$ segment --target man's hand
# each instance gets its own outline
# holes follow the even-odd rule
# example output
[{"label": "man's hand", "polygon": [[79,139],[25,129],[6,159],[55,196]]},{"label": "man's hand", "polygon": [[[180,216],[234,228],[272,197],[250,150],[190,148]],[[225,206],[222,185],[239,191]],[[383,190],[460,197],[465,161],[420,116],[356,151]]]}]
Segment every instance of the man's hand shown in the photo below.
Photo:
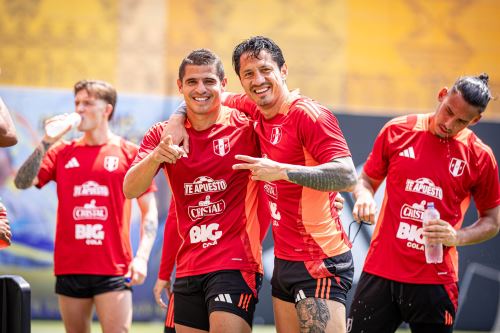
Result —
[{"label": "man's hand", "polygon": [[161,140],[157,147],[152,151],[152,157],[156,162],[160,164],[164,162],[171,164],[175,164],[178,159],[182,157],[187,157],[187,155],[183,148],[177,145],[173,144],[173,140],[171,135],[166,135],[164,131],[164,133]]},{"label": "man's hand", "polygon": [[362,221],[372,224],[376,223],[375,222],[375,215],[377,210],[376,203],[372,194],[367,191],[361,195],[359,195],[354,205],[352,214],[354,219],[359,223]]},{"label": "man's hand", "polygon": [[172,294],[171,285],[170,281],[163,280],[159,279],[158,278],[153,289],[154,296],[157,304],[163,309],[167,309],[167,304],[163,301],[162,296],[162,292],[165,291],[168,300],[170,298]]},{"label": "man's hand", "polygon": [[147,275],[147,260],[141,257],[135,257],[130,264],[129,267],[127,274],[124,276],[130,278],[130,282],[126,283],[127,286],[139,285],[143,283]]},{"label": "man's hand", "polygon": [[342,195],[338,192],[334,200],[334,206],[337,211],[339,216],[340,216],[343,209],[345,200]]},{"label": "man's hand", "polygon": [[458,244],[457,231],[446,221],[439,219],[430,221],[425,225],[423,227],[423,236],[426,240],[427,243],[432,244],[441,243],[446,246],[455,246]]},{"label": "man's hand", "polygon": [[233,169],[238,170],[247,170],[251,171],[251,179],[254,180],[266,181],[287,180],[288,178],[286,174],[286,165],[266,158],[258,158],[245,155],[236,155],[235,158],[246,163],[236,164],[233,165]]}]

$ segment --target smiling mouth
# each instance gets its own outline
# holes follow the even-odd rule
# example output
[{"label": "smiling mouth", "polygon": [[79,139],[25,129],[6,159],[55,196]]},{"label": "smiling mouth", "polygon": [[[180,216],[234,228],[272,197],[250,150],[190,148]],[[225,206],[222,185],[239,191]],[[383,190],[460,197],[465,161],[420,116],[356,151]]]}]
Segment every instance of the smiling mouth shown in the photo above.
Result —
[{"label": "smiling mouth", "polygon": [[254,93],[258,94],[262,94],[270,90],[270,87],[265,87],[261,88],[252,90],[254,91]]},{"label": "smiling mouth", "polygon": [[198,102],[204,102],[208,100],[210,98],[208,97],[194,97],[193,99]]}]

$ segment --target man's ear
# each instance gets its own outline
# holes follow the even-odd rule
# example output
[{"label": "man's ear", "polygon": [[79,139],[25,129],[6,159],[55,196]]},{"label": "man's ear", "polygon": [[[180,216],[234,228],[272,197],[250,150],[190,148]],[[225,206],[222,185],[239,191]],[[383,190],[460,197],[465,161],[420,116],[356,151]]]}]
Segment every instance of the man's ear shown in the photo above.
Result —
[{"label": "man's ear", "polygon": [[285,65],[284,63],[280,70],[283,81],[286,81],[286,79],[288,75],[288,70],[286,62]]},{"label": "man's ear", "polygon": [[438,101],[441,102],[442,102],[444,98],[448,93],[448,91],[449,91],[447,87],[444,87],[439,91],[438,96]]},{"label": "man's ear", "polygon": [[177,79],[177,84],[179,92],[182,94],[182,90],[181,92],[182,86],[182,81],[179,79]]},{"label": "man's ear", "polygon": [[482,116],[480,113],[478,116],[474,117],[471,121],[468,126],[472,126],[479,122],[479,121],[482,117]]},{"label": "man's ear", "polygon": [[225,76],[221,82],[221,87],[223,89],[221,89],[223,93],[225,90],[225,88],[227,83],[227,79]]}]

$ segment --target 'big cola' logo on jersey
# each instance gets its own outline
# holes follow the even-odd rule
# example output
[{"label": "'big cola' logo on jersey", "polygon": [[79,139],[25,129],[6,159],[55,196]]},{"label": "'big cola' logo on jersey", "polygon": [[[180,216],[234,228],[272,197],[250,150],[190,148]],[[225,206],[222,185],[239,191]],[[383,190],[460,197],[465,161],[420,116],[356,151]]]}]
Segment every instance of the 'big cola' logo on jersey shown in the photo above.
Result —
[{"label": "'big cola' logo on jersey", "polygon": [[209,246],[216,245],[218,239],[222,238],[222,231],[218,230],[220,224],[212,223],[208,225],[204,225],[194,226],[190,229],[189,236],[190,234],[190,240],[191,244],[203,243],[203,248],[207,248]]},{"label": "'big cola' logo on jersey", "polygon": [[205,193],[216,192],[220,192],[226,190],[227,186],[225,180],[215,180],[210,177],[206,176],[202,176],[197,178],[191,183],[184,183],[184,190],[185,195],[189,195]]},{"label": "'big cola' logo on jersey", "polygon": [[412,205],[406,204],[405,204],[401,207],[400,214],[400,218],[405,219],[410,219],[418,222],[422,222],[423,214],[425,207],[426,202],[425,200],[418,204],[416,203]]},{"label": "'big cola' logo on jersey", "polygon": [[278,192],[277,185],[273,183],[267,182],[265,182],[264,185],[264,190],[267,195],[275,199],[279,198],[278,197]]},{"label": "'big cola' logo on jersey", "polygon": [[215,202],[211,202],[208,194],[204,200],[199,202],[198,206],[188,206],[188,214],[191,220],[195,221],[202,218],[206,216],[211,216],[221,214],[225,211],[226,205],[222,199]]},{"label": "'big cola' logo on jersey", "polygon": [[108,197],[109,195],[109,190],[107,186],[105,185],[99,185],[97,182],[93,181],[88,181],[80,185],[78,185],[74,186],[73,196],[75,197],[86,196],[101,196]]},{"label": "'big cola' logo on jersey", "polygon": [[441,187],[435,185],[431,179],[425,178],[420,178],[416,180],[407,179],[406,186],[405,190],[409,192],[413,192],[422,194],[442,200],[443,196],[443,192]]},{"label": "'big cola' logo on jersey", "polygon": [[79,206],[74,207],[73,212],[73,216],[74,220],[107,220],[108,216],[108,212],[107,207],[103,206],[95,206],[96,200],[91,200],[90,203],[84,205],[83,207]]},{"label": "'big cola' logo on jersey", "polygon": [[102,245],[102,241],[104,240],[105,234],[103,230],[103,224],[75,224],[75,239],[80,240],[85,240],[86,245]]},{"label": "'big cola' logo on jersey", "polygon": [[415,225],[403,222],[400,222],[396,236],[399,239],[403,240],[407,240],[406,246],[417,250],[424,251],[423,230],[422,226],[420,228]]}]

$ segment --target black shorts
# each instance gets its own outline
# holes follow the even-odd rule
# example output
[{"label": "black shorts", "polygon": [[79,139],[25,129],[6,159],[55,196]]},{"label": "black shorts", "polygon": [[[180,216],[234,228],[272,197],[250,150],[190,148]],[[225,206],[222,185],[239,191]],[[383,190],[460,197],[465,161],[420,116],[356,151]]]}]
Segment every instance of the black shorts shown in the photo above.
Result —
[{"label": "black shorts", "polygon": [[232,313],[242,318],[252,327],[255,306],[258,302],[257,293],[262,283],[262,274],[258,273],[249,273],[236,270],[226,270],[206,274],[187,277],[177,278],[174,284],[173,291],[175,295],[174,304],[174,321],[177,324],[208,331],[209,329],[209,315],[214,311],[223,311]]},{"label": "black shorts", "polygon": [[164,333],[175,333],[174,312],[174,296],[173,292],[171,296],[169,299],[168,304],[165,321],[164,324]]},{"label": "black shorts", "polygon": [[291,261],[275,258],[273,276],[271,281],[272,287],[272,296],[284,301],[297,304],[300,301],[308,297],[334,300],[345,305],[348,291],[351,289],[354,270],[354,266],[351,251],[349,251],[340,255],[320,260],[307,262],[295,261]]},{"label": "black shorts", "polygon": [[74,275],[60,275],[56,276],[55,291],[56,294],[77,298],[91,298],[96,295],[112,291],[131,290],[131,288],[125,285],[125,280],[123,276],[113,276],[91,275],[82,275],[76,274]]},{"label": "black shorts", "polygon": [[[408,322],[413,331],[444,332],[452,332],[457,307],[458,293],[458,286],[456,282],[444,285],[432,284],[411,284],[397,282],[363,272],[358,283],[347,321],[348,332],[395,332],[402,322]],[[426,324],[428,329],[415,329],[412,327],[421,327]]]}]

